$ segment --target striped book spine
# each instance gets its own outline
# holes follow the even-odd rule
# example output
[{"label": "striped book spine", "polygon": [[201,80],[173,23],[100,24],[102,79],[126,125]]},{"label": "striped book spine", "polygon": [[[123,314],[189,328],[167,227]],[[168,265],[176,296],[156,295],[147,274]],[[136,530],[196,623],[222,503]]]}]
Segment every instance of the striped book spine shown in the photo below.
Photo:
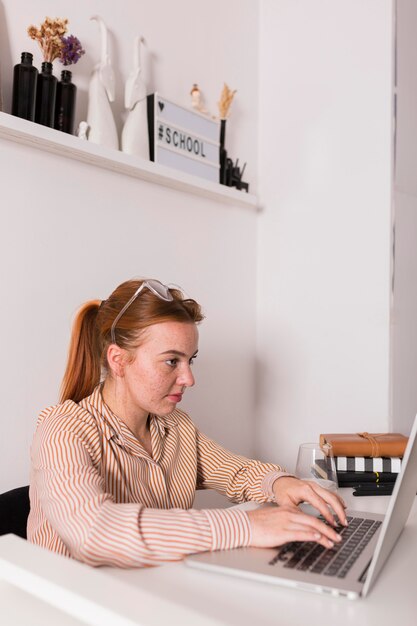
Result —
[{"label": "striped book spine", "polygon": [[401,470],[401,458],[397,457],[340,457],[336,457],[336,467],[337,471],[364,472],[382,472],[399,473]]}]

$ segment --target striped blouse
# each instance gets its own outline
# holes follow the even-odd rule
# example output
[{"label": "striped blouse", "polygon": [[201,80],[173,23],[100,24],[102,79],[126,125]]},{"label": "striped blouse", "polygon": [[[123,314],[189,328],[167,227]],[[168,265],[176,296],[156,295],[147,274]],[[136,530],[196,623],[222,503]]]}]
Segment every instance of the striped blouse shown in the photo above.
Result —
[{"label": "striped blouse", "polygon": [[31,450],[32,463],[30,493],[31,507],[28,523],[28,540],[63,555],[69,556],[94,566],[111,565],[122,567],[146,566],[180,559],[187,554],[201,551],[233,548],[250,544],[251,531],[248,516],[244,511],[232,509],[192,510],[196,489],[214,489],[234,502],[252,501],[263,502],[273,500],[272,483],[284,473],[278,465],[265,464],[230,453],[200,432],[185,413],[177,409],[167,416],[150,416],[151,457],[130,430],[103,402],[100,385],[92,394],[77,404],[70,400],[46,409],[40,414]]}]

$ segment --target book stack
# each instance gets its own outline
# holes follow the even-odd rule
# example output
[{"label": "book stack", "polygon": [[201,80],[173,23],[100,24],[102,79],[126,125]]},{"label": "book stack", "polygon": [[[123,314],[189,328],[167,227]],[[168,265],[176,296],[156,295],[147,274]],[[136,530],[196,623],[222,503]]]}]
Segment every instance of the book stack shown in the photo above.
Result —
[{"label": "book stack", "polygon": [[[365,432],[354,434],[326,434],[320,435],[320,444],[323,450],[328,450],[334,458],[339,487],[352,487],[356,488],[364,486],[375,487],[384,485],[386,491],[389,492],[389,487],[393,488],[396,479],[401,470],[402,458],[407,444],[408,438],[398,433],[372,434]],[[315,470],[323,477],[328,471],[325,463],[319,463]]]}]

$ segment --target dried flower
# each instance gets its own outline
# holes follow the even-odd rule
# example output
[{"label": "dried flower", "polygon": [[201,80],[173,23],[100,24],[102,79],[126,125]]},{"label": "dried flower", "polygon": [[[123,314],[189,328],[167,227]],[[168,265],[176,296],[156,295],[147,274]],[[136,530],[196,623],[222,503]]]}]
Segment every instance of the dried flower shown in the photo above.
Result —
[{"label": "dried flower", "polygon": [[229,109],[233,100],[236,90],[232,91],[230,89],[225,82],[221,95],[220,100],[218,103],[220,118],[222,119],[226,119],[228,115]]},{"label": "dried flower", "polygon": [[85,51],[82,47],[80,40],[76,37],[72,35],[67,36],[69,37],[61,37],[61,39],[63,46],[61,49],[59,61],[66,66],[77,63],[81,56],[85,54]]},{"label": "dried flower", "polygon": [[33,26],[28,27],[27,31],[30,38],[35,39],[41,39],[41,32],[36,28],[38,27],[31,25]]},{"label": "dried flower", "polygon": [[58,18],[53,19],[48,17],[46,17],[39,29],[35,25],[30,25],[27,30],[29,37],[37,41],[42,51],[44,62],[52,62],[60,56],[61,50],[63,47],[62,37],[67,31],[68,19]]}]

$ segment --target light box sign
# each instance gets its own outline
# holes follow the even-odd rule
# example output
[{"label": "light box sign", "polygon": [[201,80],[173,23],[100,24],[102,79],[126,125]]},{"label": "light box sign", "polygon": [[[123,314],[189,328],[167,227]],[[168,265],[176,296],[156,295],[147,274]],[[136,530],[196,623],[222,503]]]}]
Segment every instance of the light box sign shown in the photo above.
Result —
[{"label": "light box sign", "polygon": [[155,162],[215,182],[219,182],[219,140],[220,126],[218,122],[204,115],[171,102],[155,93],[149,96],[147,100],[150,154],[150,159]]}]

